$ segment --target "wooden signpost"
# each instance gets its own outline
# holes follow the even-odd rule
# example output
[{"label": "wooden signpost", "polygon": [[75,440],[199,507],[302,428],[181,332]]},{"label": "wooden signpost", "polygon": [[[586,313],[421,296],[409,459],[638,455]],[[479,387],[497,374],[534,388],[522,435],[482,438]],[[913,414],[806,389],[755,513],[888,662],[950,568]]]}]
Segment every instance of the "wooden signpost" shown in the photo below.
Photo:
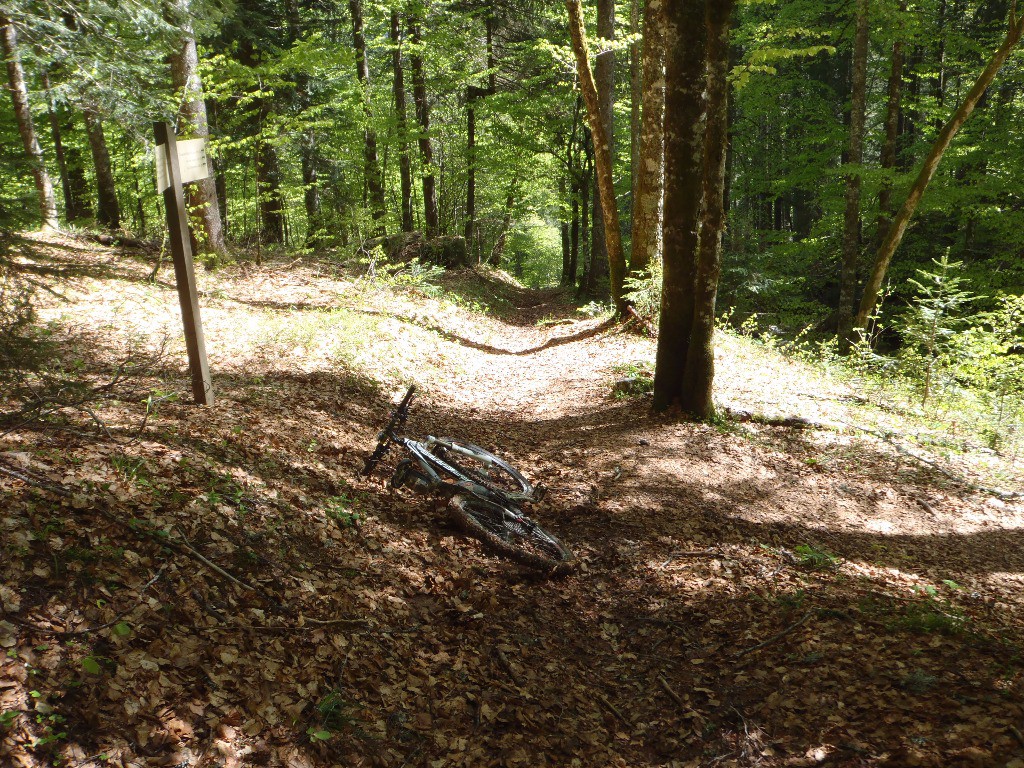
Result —
[{"label": "wooden signpost", "polygon": [[156,171],[158,188],[163,194],[170,243],[181,310],[194,399],[197,404],[213,405],[214,399],[201,321],[185,204],[182,185],[206,177],[208,173],[205,151],[205,141],[201,139],[177,142],[172,125],[157,121],[154,125],[156,144]]}]

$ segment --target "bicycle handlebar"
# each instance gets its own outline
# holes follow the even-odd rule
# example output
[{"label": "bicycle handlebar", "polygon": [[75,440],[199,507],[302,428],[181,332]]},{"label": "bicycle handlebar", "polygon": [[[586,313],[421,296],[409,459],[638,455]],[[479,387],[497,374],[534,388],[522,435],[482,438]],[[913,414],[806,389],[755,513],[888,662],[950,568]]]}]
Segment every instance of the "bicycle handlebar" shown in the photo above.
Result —
[{"label": "bicycle handlebar", "polygon": [[407,419],[410,405],[416,389],[415,385],[410,385],[405,395],[399,404],[394,410],[388,423],[379,435],[379,441],[373,453],[364,460],[364,466],[361,474],[364,476],[369,475],[388,450],[396,429],[404,425]]}]

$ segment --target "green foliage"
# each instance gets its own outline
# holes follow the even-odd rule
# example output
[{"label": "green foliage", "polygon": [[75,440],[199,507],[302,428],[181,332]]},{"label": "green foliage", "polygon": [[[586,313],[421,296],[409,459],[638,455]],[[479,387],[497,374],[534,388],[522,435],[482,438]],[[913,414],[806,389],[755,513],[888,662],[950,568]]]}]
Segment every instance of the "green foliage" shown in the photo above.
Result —
[{"label": "green foliage", "polygon": [[328,518],[332,520],[341,528],[356,527],[362,518],[361,513],[355,508],[356,500],[348,495],[326,497],[324,504],[324,511]]},{"label": "green foliage", "polygon": [[809,570],[826,570],[835,569],[840,563],[839,559],[826,551],[807,544],[801,544],[794,548],[794,552],[798,559],[798,563],[803,567]]},{"label": "green foliage", "polygon": [[919,386],[921,405],[926,404],[936,385],[960,358],[961,348],[959,332],[968,321],[963,314],[966,306],[977,298],[973,294],[960,289],[963,279],[957,272],[962,266],[962,262],[950,262],[948,249],[939,260],[933,260],[936,267],[935,271],[917,270],[920,280],[910,279],[918,292],[912,304],[897,325],[905,340],[905,345],[900,354],[902,372]]},{"label": "green foliage", "polygon": [[625,279],[625,295],[627,300],[638,314],[656,325],[660,313],[663,272],[662,261],[658,259],[651,263],[649,273],[645,274],[630,274]]}]

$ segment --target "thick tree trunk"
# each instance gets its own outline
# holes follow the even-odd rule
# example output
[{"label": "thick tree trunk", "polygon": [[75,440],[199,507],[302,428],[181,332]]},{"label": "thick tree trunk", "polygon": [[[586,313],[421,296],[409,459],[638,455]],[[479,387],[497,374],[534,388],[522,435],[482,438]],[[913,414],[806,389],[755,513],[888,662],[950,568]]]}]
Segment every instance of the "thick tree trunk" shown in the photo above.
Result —
[{"label": "thick tree trunk", "polygon": [[282,244],[285,240],[285,223],[283,195],[281,189],[281,173],[279,161],[275,147],[261,138],[256,164],[256,180],[259,199],[260,229],[260,241],[269,244]]},{"label": "thick tree trunk", "polygon": [[714,373],[714,355],[713,336],[717,290],[721,267],[721,252],[722,236],[725,226],[725,176],[728,141],[729,31],[733,0],[709,0],[706,5],[707,49],[707,113],[702,164],[703,209],[698,245],[693,322],[680,401],[681,409],[703,421],[713,416],[712,392]]},{"label": "thick tree trunk", "polygon": [[698,233],[702,197],[703,125],[706,56],[705,3],[700,0],[677,0],[665,6],[666,93],[664,130],[665,180],[663,239],[663,281],[653,398],[654,410],[663,411],[682,401],[684,378],[694,320]]},{"label": "thick tree trunk", "polygon": [[111,163],[101,119],[96,111],[89,106],[83,109],[83,118],[93,159],[97,191],[97,222],[102,225],[111,229],[118,229],[120,225],[120,210]]},{"label": "thick tree trunk", "polygon": [[363,32],[362,0],[349,0],[349,6],[352,19],[357,78],[363,91],[364,133],[364,175],[373,221],[377,224],[376,235],[381,236],[385,234],[384,216],[386,211],[383,178],[377,152],[377,140],[376,133],[372,126],[373,116],[370,101],[370,82],[365,40]]},{"label": "thick tree trunk", "polygon": [[439,232],[439,217],[437,201],[433,152],[430,136],[430,121],[423,61],[421,52],[422,44],[419,19],[409,24],[410,37],[414,47],[414,53],[410,53],[410,64],[412,69],[414,102],[419,129],[418,142],[421,160],[421,174],[425,227],[425,233],[428,238],[436,236]]},{"label": "thick tree trunk", "polygon": [[643,88],[639,162],[637,186],[633,203],[632,245],[630,271],[643,274],[659,256],[663,191],[664,142],[663,128],[665,99],[664,44],[662,37],[662,0],[647,0],[644,5],[644,33],[641,64]]},{"label": "thick tree trunk", "polygon": [[392,8],[390,14],[390,36],[392,47],[393,92],[398,126],[400,186],[402,218],[402,232],[412,232],[415,227],[413,219],[411,159],[408,139],[406,98],[402,60],[402,34],[398,9]]},{"label": "thick tree trunk", "polygon": [[43,229],[59,229],[55,193],[45,163],[44,156],[35,131],[28,99],[28,94],[17,46],[17,35],[13,23],[4,15],[0,14],[0,47],[6,64],[10,94],[12,98],[15,116],[25,152],[29,159],[39,203]]},{"label": "thick tree trunk", "polygon": [[[172,14],[169,15],[178,30],[178,39],[170,56],[172,86],[179,95],[179,133],[187,138],[209,138],[207,113],[198,66],[198,57],[188,0],[173,0]],[[208,153],[208,177],[185,186],[186,200],[189,212],[193,253],[209,252],[221,257],[227,254],[212,160]],[[201,234],[197,235],[196,229],[201,229]]]},{"label": "thick tree trunk", "polygon": [[[624,315],[627,306],[623,296],[623,286],[625,274],[625,261],[622,245],[614,186],[611,139],[604,120],[599,96],[589,61],[580,0],[566,0],[571,38],[577,64],[581,89],[586,106],[594,144],[595,165],[603,218],[606,225],[604,230],[612,297],[617,315]],[[594,260],[600,256],[595,252],[592,257],[592,270]]]},{"label": "thick tree trunk", "polygon": [[969,117],[1006,60],[1024,33],[1024,16],[1018,17],[1012,10],[1009,19],[1009,28],[1003,41],[958,108],[942,129],[924,163],[877,254],[874,266],[865,288],[856,321],[859,327],[865,327],[873,310],[887,269],[914,212],[935,173],[944,153],[960,128]]},{"label": "thick tree trunk", "polygon": [[843,355],[849,354],[854,341],[853,318],[860,245],[860,206],[864,133],[866,109],[866,80],[869,34],[868,0],[857,0],[855,36],[852,64],[851,87],[850,138],[847,162],[851,169],[846,178],[846,194],[838,314],[838,331],[839,353]]}]

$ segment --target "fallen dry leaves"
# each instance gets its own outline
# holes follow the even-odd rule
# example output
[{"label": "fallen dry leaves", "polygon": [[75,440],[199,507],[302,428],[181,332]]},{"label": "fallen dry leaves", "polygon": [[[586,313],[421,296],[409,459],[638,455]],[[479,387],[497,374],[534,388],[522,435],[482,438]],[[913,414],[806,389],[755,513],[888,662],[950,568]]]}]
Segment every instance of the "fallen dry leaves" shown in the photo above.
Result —
[{"label": "fallen dry leaves", "polygon": [[[0,762],[5,766],[544,766],[1024,766],[1021,639],[1022,510],[961,487],[860,434],[746,425],[727,430],[650,417],[646,402],[608,399],[612,365],[651,354],[651,341],[612,331],[588,337],[598,320],[536,327],[536,319],[568,312],[555,293],[534,294],[491,276],[451,275],[447,287],[502,311],[491,316],[412,292],[370,290],[327,264],[288,263],[257,271],[236,268],[202,276],[218,406],[204,411],[170,399],[145,404],[147,396],[187,389],[174,338],[168,356],[96,398],[92,414],[65,410],[43,422],[6,424],[0,442],[0,543]],[[580,554],[579,573],[548,581],[488,555],[447,525],[441,506],[355,475],[395,392],[411,378],[426,390],[409,420],[412,432],[456,435],[498,450],[552,490],[535,515]],[[53,323],[61,357],[98,385],[130,350],[154,351],[161,328],[172,329],[174,295],[144,282],[147,265],[115,252],[62,239],[22,240],[21,265],[68,299],[47,298],[40,317]],[[722,396],[741,399],[747,380]]]}]

